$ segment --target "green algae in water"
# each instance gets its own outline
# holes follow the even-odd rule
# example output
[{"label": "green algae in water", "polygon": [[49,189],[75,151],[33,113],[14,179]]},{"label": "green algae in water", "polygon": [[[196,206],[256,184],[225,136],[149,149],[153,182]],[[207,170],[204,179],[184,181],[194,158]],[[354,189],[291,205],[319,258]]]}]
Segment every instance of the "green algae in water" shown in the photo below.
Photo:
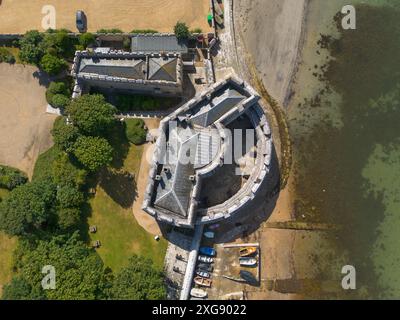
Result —
[{"label": "green algae in water", "polygon": [[[390,161],[391,157],[396,157],[391,153],[386,157],[387,150],[395,148],[399,136],[398,123],[400,119],[400,109],[387,93],[396,91],[396,84],[400,82],[400,19],[400,11],[386,6],[375,6],[376,4],[389,3],[400,6],[398,1],[366,1],[374,6],[363,4],[357,6],[357,30],[339,30],[340,38],[329,47],[332,58],[324,74],[328,87],[320,105],[311,103],[313,96],[300,106],[303,115],[301,119],[305,124],[296,123],[300,117],[291,117],[291,128],[307,127],[307,133],[297,135],[295,141],[296,164],[296,191],[297,195],[296,210],[298,215],[306,215],[309,220],[341,224],[343,228],[337,240],[337,245],[349,258],[349,264],[355,265],[357,269],[359,287],[367,287],[371,297],[400,297],[400,281],[390,281],[400,277],[396,264],[397,256],[388,258],[384,250],[394,251],[400,240],[397,230],[393,226],[394,220],[400,220],[400,211],[393,206],[396,201],[393,192],[382,191],[382,185],[392,185],[387,182],[383,183],[390,175],[395,179],[399,168],[395,161]],[[307,114],[327,114],[328,109],[334,109],[341,121],[340,125],[335,126],[327,119],[320,117],[320,121],[307,122]],[[329,96],[340,94],[340,99],[334,99],[328,104]],[[385,167],[386,176],[380,178],[382,167]]]}]

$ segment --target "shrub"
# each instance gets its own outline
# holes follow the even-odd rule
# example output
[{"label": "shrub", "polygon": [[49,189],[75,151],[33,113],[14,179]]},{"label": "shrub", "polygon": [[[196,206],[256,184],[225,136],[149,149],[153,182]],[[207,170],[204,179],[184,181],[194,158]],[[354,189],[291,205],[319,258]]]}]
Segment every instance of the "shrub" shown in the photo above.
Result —
[{"label": "shrub", "polygon": [[11,190],[20,185],[25,184],[28,180],[27,176],[22,172],[20,170],[16,169],[6,166],[0,166],[0,187],[6,189]]},{"label": "shrub", "polygon": [[46,91],[46,99],[49,104],[52,104],[52,100],[54,95],[59,94],[66,95],[64,96],[69,96],[70,94],[70,92],[67,86],[64,82],[51,82],[49,86]]},{"label": "shrub", "polygon": [[9,63],[12,64],[16,62],[15,58],[11,52],[10,52],[5,48],[0,47],[0,63],[3,62]]},{"label": "shrub", "polygon": [[117,28],[113,28],[111,29],[100,29],[96,32],[99,33],[123,33],[123,31]]},{"label": "shrub", "polygon": [[69,104],[70,100],[70,98],[64,95],[60,94],[55,94],[57,95],[54,95],[51,101],[51,105],[56,108],[63,109]]},{"label": "shrub", "polygon": [[189,38],[190,34],[188,27],[185,22],[177,22],[177,23],[174,28],[174,32],[177,38],[180,39],[185,39]]},{"label": "shrub", "polygon": [[157,30],[149,29],[135,29],[130,32],[133,34],[149,34],[160,33]]},{"label": "shrub", "polygon": [[43,70],[50,75],[56,75],[58,74],[67,67],[67,64],[65,60],[56,56],[46,53],[42,58],[40,62],[40,65]]},{"label": "shrub", "polygon": [[132,143],[136,145],[143,144],[146,140],[147,130],[146,132],[144,120],[140,119],[130,119],[126,121],[126,133],[128,140]]},{"label": "shrub", "polygon": [[94,44],[96,40],[94,35],[91,33],[84,33],[79,35],[79,43],[84,49],[88,47],[90,45]]},{"label": "shrub", "polygon": [[192,34],[199,34],[203,33],[202,29],[200,28],[196,28],[192,30],[189,32]]}]

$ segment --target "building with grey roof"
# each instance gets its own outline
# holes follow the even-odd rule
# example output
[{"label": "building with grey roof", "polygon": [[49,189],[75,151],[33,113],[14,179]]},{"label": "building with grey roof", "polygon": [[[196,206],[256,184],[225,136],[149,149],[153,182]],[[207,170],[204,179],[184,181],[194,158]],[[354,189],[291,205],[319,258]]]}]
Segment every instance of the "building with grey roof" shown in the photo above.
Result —
[{"label": "building with grey roof", "polygon": [[179,96],[182,94],[183,72],[183,66],[181,57],[179,53],[153,53],[149,54],[118,51],[114,51],[107,48],[99,48],[92,52],[86,51],[77,51],[75,57],[71,74],[76,80],[76,92],[89,91],[92,86],[99,89],[125,91],[131,93],[166,96]]},{"label": "building with grey roof", "polygon": [[[231,217],[244,208],[254,199],[270,169],[272,149],[272,137],[268,121],[259,102],[259,96],[251,86],[236,77],[232,76],[219,83],[215,84],[206,91],[191,100],[161,121],[159,131],[160,135],[157,140],[150,171],[148,184],[143,203],[143,209],[158,220],[177,226],[191,228],[199,224],[209,224]],[[233,177],[231,181],[240,185],[233,193],[230,183],[220,182],[215,179],[224,179],[224,174],[231,172],[235,165],[229,162],[232,148],[238,140],[242,146],[241,137],[235,140],[231,135],[237,129],[251,130],[255,139],[249,150],[242,153],[243,158],[250,157],[253,161],[251,169],[242,176],[237,172],[238,177]],[[213,190],[217,184],[222,184],[222,188]]]},{"label": "building with grey roof", "polygon": [[173,34],[139,34],[132,37],[131,48],[131,52],[152,53],[158,53],[163,52],[184,54],[188,53],[188,39],[179,39]]}]

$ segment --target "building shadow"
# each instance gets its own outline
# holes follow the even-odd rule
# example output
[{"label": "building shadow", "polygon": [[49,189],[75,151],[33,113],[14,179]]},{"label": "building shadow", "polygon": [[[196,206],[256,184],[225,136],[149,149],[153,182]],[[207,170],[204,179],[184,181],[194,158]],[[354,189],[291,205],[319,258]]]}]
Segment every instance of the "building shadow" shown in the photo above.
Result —
[{"label": "building shadow", "polygon": [[232,242],[240,238],[244,238],[258,230],[262,223],[268,220],[274,210],[279,197],[280,187],[280,173],[278,157],[274,146],[273,145],[271,159],[271,167],[270,171],[267,175],[262,184],[259,191],[255,197],[248,205],[241,209],[232,218],[219,222],[219,227],[216,232],[216,237],[214,240],[215,244]]}]

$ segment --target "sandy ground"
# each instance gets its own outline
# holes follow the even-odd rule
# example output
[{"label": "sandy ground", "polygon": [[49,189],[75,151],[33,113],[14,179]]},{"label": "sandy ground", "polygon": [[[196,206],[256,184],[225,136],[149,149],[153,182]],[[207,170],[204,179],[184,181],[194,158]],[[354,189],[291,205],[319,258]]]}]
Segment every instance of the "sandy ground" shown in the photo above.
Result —
[{"label": "sandy ground", "polygon": [[[147,144],[144,147],[144,149],[140,167],[139,175],[137,179],[137,186],[138,196],[133,205],[133,212],[136,219],[140,226],[144,228],[148,232],[154,235],[161,235],[161,231],[158,224],[155,219],[141,209],[143,201],[143,197],[148,181],[148,177],[150,166],[149,158],[150,160],[153,154],[154,144]],[[158,129],[160,121],[159,119],[149,119],[144,121],[149,130],[154,130]]]},{"label": "sandy ground", "polygon": [[18,168],[24,171],[31,177],[36,160],[39,154],[45,151],[52,145],[52,141],[50,131],[56,116],[45,114],[46,108],[45,92],[46,88],[39,83],[39,79],[35,77],[38,68],[31,66],[25,66],[18,64],[12,65],[1,63],[0,70],[0,163]]},{"label": "sandy ground", "polygon": [[3,0],[0,6],[0,33],[23,33],[31,29],[43,30],[42,25],[43,14],[41,9],[45,5],[53,5],[56,10],[56,28],[65,28],[76,32],[75,15],[76,10],[83,10],[88,18],[88,31],[94,31],[103,28],[118,28],[126,32],[136,29],[153,29],[163,32],[172,32],[174,26],[178,20],[186,22],[192,28],[200,28],[205,32],[212,32],[207,20],[209,9],[209,0],[117,0],[111,1],[103,0]]},{"label": "sandy ground", "polygon": [[296,69],[299,58],[299,48],[303,38],[303,25],[305,21],[305,15],[307,0],[242,0],[234,2],[234,11],[236,26],[236,30],[241,38],[246,50],[252,58],[255,64],[257,70],[265,86],[271,95],[279,102],[283,105],[286,105],[290,92],[290,88]]}]

